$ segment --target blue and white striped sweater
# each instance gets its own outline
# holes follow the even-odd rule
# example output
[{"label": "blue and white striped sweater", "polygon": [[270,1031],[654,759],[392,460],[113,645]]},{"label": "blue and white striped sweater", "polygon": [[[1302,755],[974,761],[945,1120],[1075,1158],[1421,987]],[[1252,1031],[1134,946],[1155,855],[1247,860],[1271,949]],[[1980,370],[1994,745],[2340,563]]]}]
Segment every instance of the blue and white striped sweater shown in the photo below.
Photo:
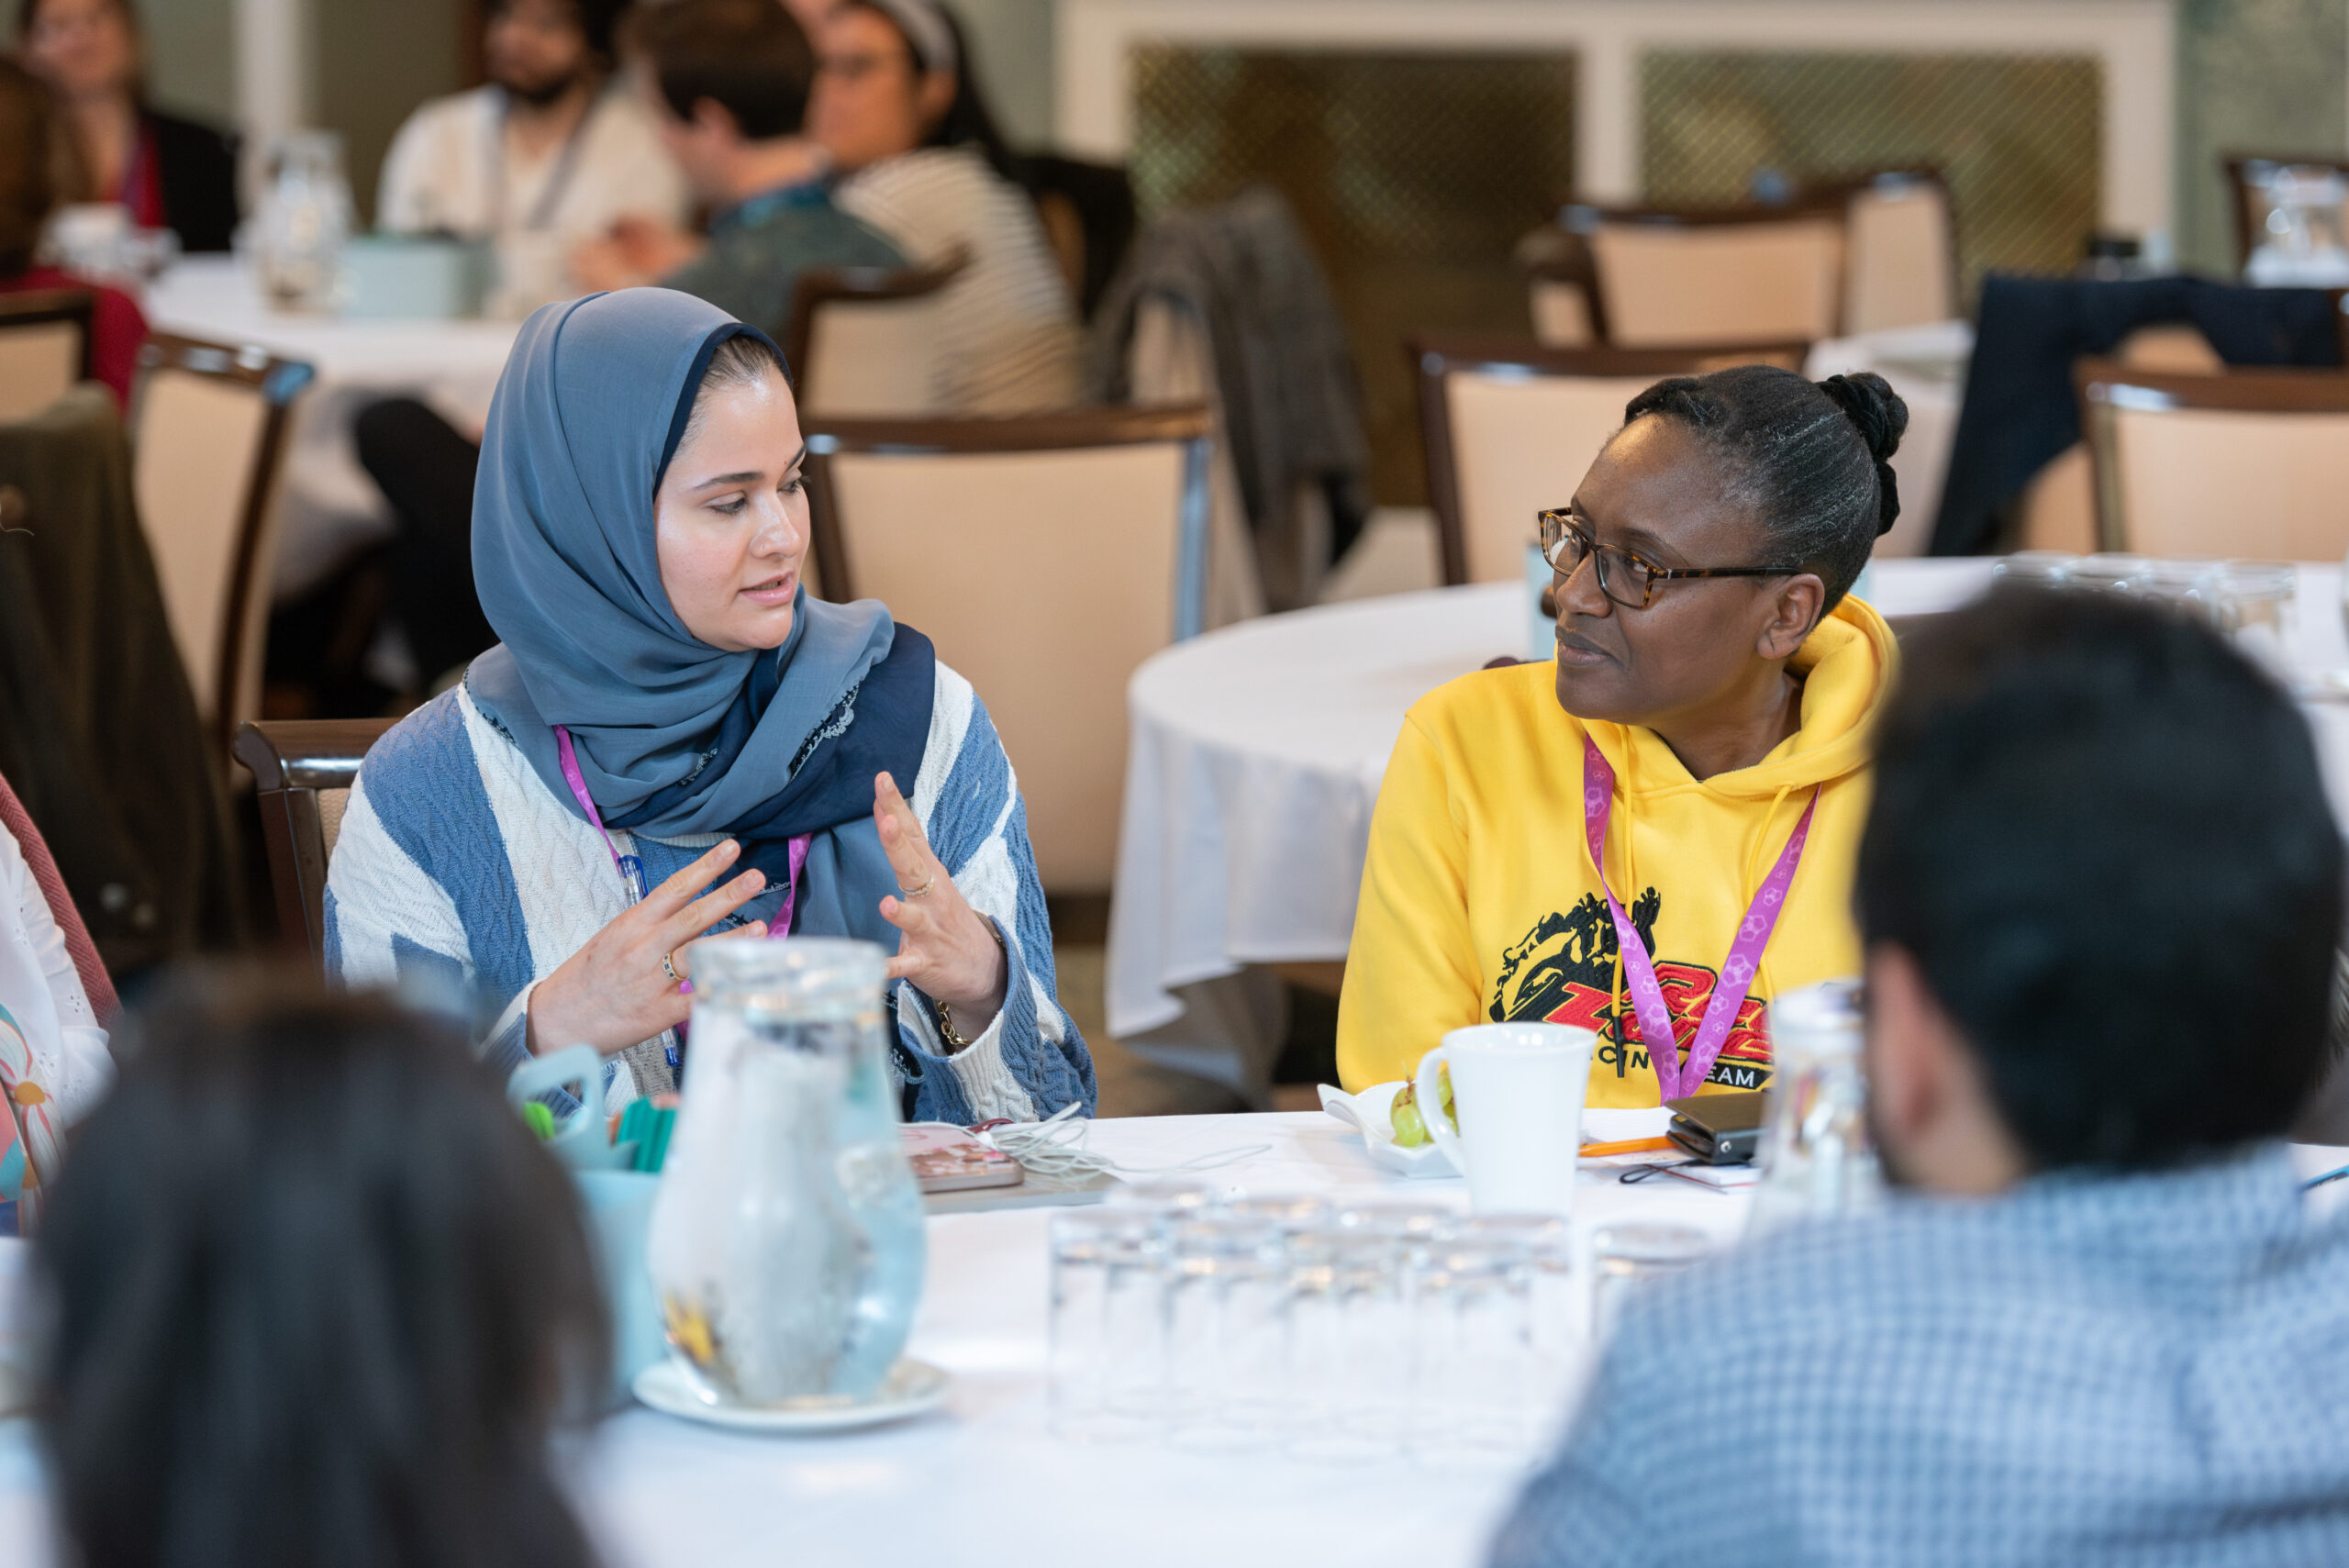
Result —
[{"label": "blue and white striped sweater", "polygon": [[[542,784],[518,749],[458,686],[410,715],[372,749],[349,799],[330,867],[326,899],[327,969],[352,984],[423,984],[475,996],[498,1014],[479,1049],[501,1071],[523,1062],[529,991],[629,906],[628,895],[599,833]],[[991,721],[966,680],[941,662],[925,757],[908,800],[964,899],[1003,930],[1009,966],[1006,1004],[990,1028],[963,1051],[947,1055],[930,1003],[902,981],[896,986],[896,1017],[918,1118],[966,1124],[995,1117],[1033,1120],[1076,1100],[1091,1110],[1097,1095],[1088,1049],[1057,1002],[1049,924],[1015,776]],[[668,1085],[663,1040],[634,1046],[607,1064],[607,1095],[619,1101]],[[705,851],[716,836],[662,840],[614,831],[624,854],[633,849],[653,885]],[[781,896],[773,891],[737,918],[756,917]]]}]

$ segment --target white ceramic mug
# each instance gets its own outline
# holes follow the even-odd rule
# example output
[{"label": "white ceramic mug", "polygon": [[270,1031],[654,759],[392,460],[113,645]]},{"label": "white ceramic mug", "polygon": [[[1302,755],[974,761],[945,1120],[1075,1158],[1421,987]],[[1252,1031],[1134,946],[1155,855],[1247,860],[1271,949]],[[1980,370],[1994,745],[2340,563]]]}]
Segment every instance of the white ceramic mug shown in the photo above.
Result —
[{"label": "white ceramic mug", "polygon": [[[1468,1180],[1473,1207],[1480,1213],[1570,1213],[1582,1114],[1596,1036],[1586,1029],[1547,1023],[1505,1023],[1473,1026],[1447,1032],[1442,1044],[1420,1059],[1416,1076],[1418,1101],[1431,1135]],[[1456,1134],[1441,1110],[1439,1071],[1448,1064],[1460,1130]]]}]

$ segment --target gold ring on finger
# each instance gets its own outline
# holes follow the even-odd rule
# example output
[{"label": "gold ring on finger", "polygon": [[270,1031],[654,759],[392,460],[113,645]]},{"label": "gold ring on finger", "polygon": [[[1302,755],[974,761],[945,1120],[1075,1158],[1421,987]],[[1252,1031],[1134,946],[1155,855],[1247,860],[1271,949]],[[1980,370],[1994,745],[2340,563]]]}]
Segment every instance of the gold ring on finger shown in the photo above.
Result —
[{"label": "gold ring on finger", "polygon": [[664,951],[661,957],[661,966],[664,973],[672,984],[683,984],[684,977],[680,975],[674,966],[672,951]]},{"label": "gold ring on finger", "polygon": [[897,890],[901,896],[908,898],[916,898],[925,895],[932,890],[937,880],[935,871],[918,888],[907,889],[900,885]]}]

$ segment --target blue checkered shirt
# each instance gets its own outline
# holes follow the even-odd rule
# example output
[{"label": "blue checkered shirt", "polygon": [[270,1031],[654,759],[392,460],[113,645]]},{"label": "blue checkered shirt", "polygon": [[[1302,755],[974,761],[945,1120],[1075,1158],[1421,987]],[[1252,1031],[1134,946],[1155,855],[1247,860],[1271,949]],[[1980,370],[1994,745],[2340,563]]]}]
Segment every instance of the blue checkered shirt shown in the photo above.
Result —
[{"label": "blue checkered shirt", "polygon": [[1494,1545],[1495,1568],[1943,1564],[2349,1564],[2349,1226],[2307,1218],[2286,1152],[2274,1148],[2186,1171],[2117,1178],[2043,1177],[1994,1201],[1904,1197],[1869,1218],[1796,1229],[1648,1289],[1631,1303],[1559,1455],[1531,1484]]}]

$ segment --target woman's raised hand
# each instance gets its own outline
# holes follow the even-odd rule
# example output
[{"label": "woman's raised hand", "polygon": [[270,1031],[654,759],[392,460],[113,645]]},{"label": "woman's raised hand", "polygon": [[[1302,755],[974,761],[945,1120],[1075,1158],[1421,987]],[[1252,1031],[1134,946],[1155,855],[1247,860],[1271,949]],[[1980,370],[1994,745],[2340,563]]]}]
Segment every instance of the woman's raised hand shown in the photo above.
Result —
[{"label": "woman's raised hand", "polygon": [[614,918],[536,987],[529,1004],[529,1048],[535,1053],[585,1042],[608,1054],[652,1038],[689,1017],[691,997],[682,994],[679,982],[690,978],[692,950],[699,941],[763,937],[766,923],[756,920],[713,939],[697,936],[758,895],[766,885],[763,873],[749,870],[722,887],[696,897],[740,858],[740,845],[729,839],[667,879],[641,900]]},{"label": "woman's raised hand", "polygon": [[992,924],[970,907],[929,843],[917,817],[887,772],[876,774],[874,817],[882,845],[896,877],[900,896],[884,896],[879,912],[902,932],[899,951],[886,968],[889,978],[904,978],[951,1012],[955,1030],[965,1040],[976,1039],[1002,1007],[1008,962]]}]

